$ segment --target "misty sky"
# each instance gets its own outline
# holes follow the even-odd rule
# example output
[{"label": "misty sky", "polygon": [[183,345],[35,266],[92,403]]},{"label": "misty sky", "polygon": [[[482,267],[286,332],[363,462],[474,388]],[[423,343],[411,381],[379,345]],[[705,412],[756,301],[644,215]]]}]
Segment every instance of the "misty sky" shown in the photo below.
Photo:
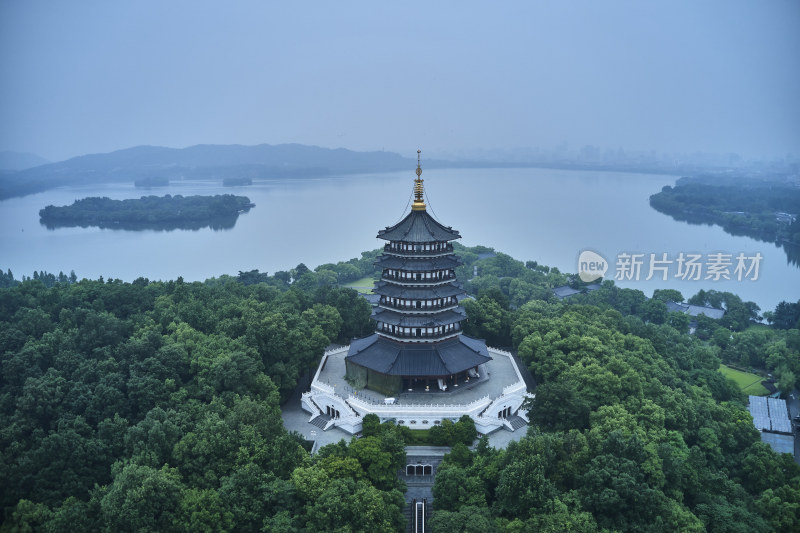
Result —
[{"label": "misty sky", "polygon": [[202,143],[274,144],[290,142],[364,150],[390,150],[413,156],[418,146],[430,154],[468,154],[477,149],[595,145],[599,147],[666,152],[736,152],[748,158],[800,155],[800,2],[796,0],[472,2],[308,2],[97,1],[48,2],[4,0],[0,5],[0,150],[29,151],[52,160],[145,144],[181,147]]}]

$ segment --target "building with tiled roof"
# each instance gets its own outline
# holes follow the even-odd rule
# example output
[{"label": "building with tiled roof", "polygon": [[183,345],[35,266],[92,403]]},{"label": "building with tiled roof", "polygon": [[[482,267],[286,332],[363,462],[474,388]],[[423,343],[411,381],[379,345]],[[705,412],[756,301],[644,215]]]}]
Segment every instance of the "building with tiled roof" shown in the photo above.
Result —
[{"label": "building with tiled roof", "polygon": [[334,348],[324,354],[311,382],[310,390],[301,395],[301,407],[310,414],[309,426],[327,430],[335,427],[352,434],[361,431],[364,415],[373,414],[382,420],[417,429],[429,429],[448,420],[455,422],[463,416],[470,416],[479,432],[488,433],[503,429],[514,431],[526,426],[527,385],[512,354],[486,345],[485,341],[464,335],[462,325],[468,317],[459,302],[468,297],[456,278],[455,269],[462,263],[454,253],[452,241],[461,237],[458,232],[434,219],[426,210],[420,165],[418,161],[411,210],[399,223],[379,231],[377,237],[388,242],[375,264],[381,269],[381,279],[375,284],[371,298],[375,331],[367,337],[352,340],[349,346]]},{"label": "building with tiled roof", "polygon": [[421,169],[418,165],[414,192],[415,198],[410,213],[397,224],[379,231],[377,237],[388,242],[375,264],[382,270],[381,279],[372,291],[381,297],[372,315],[377,330],[371,336],[353,341],[346,358],[347,378],[358,386],[388,394],[416,388],[436,386],[443,390],[465,380],[471,374],[476,375],[480,365],[491,359],[484,341],[463,335],[461,323],[467,318],[458,298],[466,293],[456,281],[455,268],[462,263],[454,253],[451,241],[460,238],[459,232],[438,222],[428,213],[424,202]]}]

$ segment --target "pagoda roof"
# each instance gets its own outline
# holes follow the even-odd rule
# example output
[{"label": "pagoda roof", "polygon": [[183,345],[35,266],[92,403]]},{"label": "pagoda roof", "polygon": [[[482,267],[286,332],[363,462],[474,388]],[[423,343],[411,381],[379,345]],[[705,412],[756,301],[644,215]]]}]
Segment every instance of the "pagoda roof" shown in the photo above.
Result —
[{"label": "pagoda roof", "polygon": [[438,285],[427,287],[410,287],[401,285],[397,285],[384,281],[379,281],[373,289],[373,293],[384,296],[400,298],[423,299],[444,298],[461,294],[465,292],[457,282],[453,282],[442,285]]},{"label": "pagoda roof", "polygon": [[377,258],[374,265],[384,268],[400,269],[410,271],[421,271],[445,269],[451,269],[455,268],[464,262],[454,255],[441,256],[426,258],[411,258],[384,254]]},{"label": "pagoda roof", "polygon": [[491,360],[485,341],[462,335],[438,343],[428,344],[419,344],[403,343],[384,338],[376,334],[365,338],[353,340],[346,359],[353,363],[380,373],[390,375],[428,377],[447,376],[468,370]]},{"label": "pagoda roof", "polygon": [[421,327],[433,327],[456,323],[466,319],[466,315],[463,308],[458,307],[455,309],[450,309],[437,313],[432,311],[428,314],[402,313],[377,307],[372,314],[372,319],[377,321],[396,326],[416,328]]},{"label": "pagoda roof", "polygon": [[377,237],[389,241],[395,241],[413,243],[444,242],[458,239],[461,237],[458,231],[443,225],[437,221],[425,211],[416,211],[412,210],[404,219],[395,225],[379,231]]}]

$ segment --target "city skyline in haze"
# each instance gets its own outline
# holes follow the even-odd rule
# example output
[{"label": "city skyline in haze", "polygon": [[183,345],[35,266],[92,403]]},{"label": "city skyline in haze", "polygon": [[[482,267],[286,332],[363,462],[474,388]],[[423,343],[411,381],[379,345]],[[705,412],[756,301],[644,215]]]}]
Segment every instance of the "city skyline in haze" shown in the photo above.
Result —
[{"label": "city skyline in haze", "polygon": [[32,153],[54,161],[89,153],[107,152],[139,145],[183,147],[199,144],[271,144],[296,143],[362,151],[387,150],[409,156],[421,146],[429,157],[468,157],[472,154],[595,146],[599,149],[684,154],[698,153],[737,154],[746,159],[800,156],[800,31],[800,3],[787,0],[756,2],[735,0],[703,2],[516,2],[490,6],[473,2],[408,3],[388,5],[367,2],[292,4],[244,2],[226,5],[209,2],[5,2],[0,8],[0,149]]}]

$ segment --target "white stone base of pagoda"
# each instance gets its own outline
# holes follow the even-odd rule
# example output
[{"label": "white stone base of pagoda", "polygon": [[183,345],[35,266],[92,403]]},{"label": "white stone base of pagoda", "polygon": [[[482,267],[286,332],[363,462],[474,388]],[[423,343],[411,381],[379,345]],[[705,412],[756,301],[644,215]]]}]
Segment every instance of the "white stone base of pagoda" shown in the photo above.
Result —
[{"label": "white stone base of pagoda", "polygon": [[465,414],[471,417],[479,433],[487,434],[502,428],[515,431],[508,419],[509,415],[517,415],[528,421],[527,412],[521,408],[525,398],[531,397],[515,361],[509,352],[489,347],[488,350],[493,359],[480,367],[480,372],[488,377],[476,383],[463,383],[458,391],[443,393],[438,392],[409,394],[401,393],[391,398],[367,389],[353,390],[344,379],[345,367],[344,359],[348,352],[349,346],[325,352],[316,372],[309,391],[302,394],[301,407],[310,414],[309,423],[313,421],[323,429],[337,427],[351,434],[360,433],[363,417],[369,414],[376,414],[382,422],[391,420],[398,424],[414,429],[429,429],[447,419],[455,422]]}]

